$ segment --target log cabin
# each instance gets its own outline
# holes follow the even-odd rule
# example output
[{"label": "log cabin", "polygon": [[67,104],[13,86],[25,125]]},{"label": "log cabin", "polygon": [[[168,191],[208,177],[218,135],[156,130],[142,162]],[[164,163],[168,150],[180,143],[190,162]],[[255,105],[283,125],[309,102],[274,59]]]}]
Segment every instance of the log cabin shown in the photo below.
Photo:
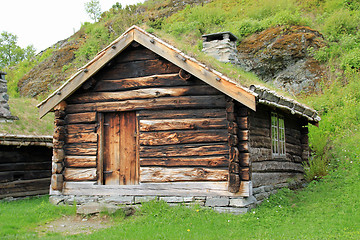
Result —
[{"label": "log cabin", "polygon": [[278,188],[303,180],[303,162],[308,160],[309,155],[307,123],[318,125],[320,118],[316,111],[298,102],[280,95],[264,87],[253,85],[248,88],[186,55],[174,47],[134,25],[103,50],[46,99],[38,105],[41,117],[51,111],[55,112],[55,129],[53,139],[53,162],[50,194],[55,203],[63,201],[70,203],[75,199],[79,203],[89,201],[111,201],[119,203],[132,204],[156,197],[168,202],[194,202],[211,207],[220,212],[244,213]]},{"label": "log cabin", "polygon": [[21,197],[48,194],[51,178],[52,136],[42,136],[20,135],[4,134],[0,133],[0,199],[6,198]]}]

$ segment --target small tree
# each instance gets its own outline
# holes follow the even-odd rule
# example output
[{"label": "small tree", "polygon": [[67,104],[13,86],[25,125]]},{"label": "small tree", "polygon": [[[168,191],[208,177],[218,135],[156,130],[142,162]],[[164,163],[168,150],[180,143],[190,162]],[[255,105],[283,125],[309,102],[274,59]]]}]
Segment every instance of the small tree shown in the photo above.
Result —
[{"label": "small tree", "polygon": [[95,22],[99,20],[101,15],[101,9],[100,2],[97,0],[92,0],[89,2],[85,3],[85,10],[91,19],[95,21]]},{"label": "small tree", "polygon": [[17,36],[11,33],[4,31],[3,31],[0,36],[0,69],[5,67],[6,66],[10,66],[16,64],[21,61],[25,59],[29,59],[33,57],[35,54],[35,49],[32,44],[28,46],[24,49],[23,49],[17,45]]}]

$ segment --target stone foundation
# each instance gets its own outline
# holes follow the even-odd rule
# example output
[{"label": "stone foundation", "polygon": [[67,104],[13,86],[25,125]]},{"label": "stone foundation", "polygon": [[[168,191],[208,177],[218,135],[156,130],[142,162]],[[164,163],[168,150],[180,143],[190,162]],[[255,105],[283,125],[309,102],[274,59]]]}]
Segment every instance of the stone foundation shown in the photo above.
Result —
[{"label": "stone foundation", "polygon": [[246,213],[260,204],[263,200],[267,198],[272,194],[274,194],[281,188],[287,187],[292,188],[299,187],[299,183],[295,184],[285,183],[272,186],[263,186],[253,189],[253,195],[249,197],[235,197],[213,196],[212,197],[206,196],[82,196],[56,195],[50,196],[50,202],[56,205],[62,204],[73,205],[74,203],[79,206],[91,203],[96,203],[103,205],[127,206],[137,208],[141,203],[154,200],[165,201],[171,206],[182,205],[187,206],[198,205],[204,207],[212,208],[215,212],[224,213],[241,214]]},{"label": "stone foundation", "polygon": [[92,203],[120,205],[130,205],[135,207],[139,205],[144,202],[155,200],[163,201],[167,202],[170,206],[181,205],[187,206],[198,205],[204,207],[208,207],[213,209],[218,212],[223,213],[227,213],[240,214],[248,212],[256,203],[256,199],[253,197],[219,197],[197,196],[192,197],[176,196],[73,196],[57,195],[55,196],[50,196],[50,202],[56,205],[62,204],[73,205],[74,203],[77,205],[83,205],[88,203]]}]

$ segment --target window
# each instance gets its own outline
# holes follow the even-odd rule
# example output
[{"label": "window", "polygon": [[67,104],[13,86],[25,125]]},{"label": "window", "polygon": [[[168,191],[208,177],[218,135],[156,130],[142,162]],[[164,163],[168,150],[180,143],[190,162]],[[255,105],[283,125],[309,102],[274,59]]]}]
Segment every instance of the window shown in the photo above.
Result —
[{"label": "window", "polygon": [[272,113],[271,116],[271,127],[272,147],[272,155],[275,157],[284,157],[286,156],[285,145],[285,129],[284,118],[276,113]]}]

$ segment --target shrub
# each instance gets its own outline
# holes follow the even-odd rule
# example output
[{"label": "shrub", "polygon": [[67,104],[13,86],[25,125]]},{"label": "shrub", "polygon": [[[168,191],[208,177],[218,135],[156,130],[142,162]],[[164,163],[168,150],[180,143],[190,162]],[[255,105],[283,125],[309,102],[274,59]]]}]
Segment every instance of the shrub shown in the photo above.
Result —
[{"label": "shrub", "polygon": [[331,55],[331,52],[329,47],[324,47],[315,51],[313,48],[308,49],[309,51],[316,60],[323,63],[329,60]]},{"label": "shrub", "polygon": [[343,70],[350,69],[355,69],[360,70],[360,48],[357,48],[344,55],[342,58],[341,63],[340,65]]},{"label": "shrub", "polygon": [[82,27],[83,28],[85,29],[85,33],[87,37],[86,41],[75,53],[76,58],[81,61],[85,61],[89,60],[99,52],[110,40],[110,35],[107,28],[103,25],[97,24],[84,23]]},{"label": "shrub", "polygon": [[[320,112],[322,120],[320,122],[319,127],[309,126],[309,140],[314,156],[305,167],[308,181],[316,176],[321,176],[325,173],[347,162],[354,161],[359,161],[360,149],[358,145],[360,138],[360,77],[357,71],[345,71],[345,74],[327,88],[323,89],[324,93],[319,95],[308,98],[313,106]],[[348,82],[345,86],[342,82],[344,77]]]},{"label": "shrub", "polygon": [[148,22],[148,24],[151,28],[156,29],[161,29],[162,27],[162,26],[164,19],[162,18],[155,18],[157,19],[153,19]]},{"label": "shrub", "polygon": [[313,158],[309,159],[309,162],[306,162],[303,164],[305,173],[305,180],[307,180],[309,182],[313,180],[318,180],[327,175],[328,173],[329,164],[329,160],[325,157],[311,157]]},{"label": "shrub", "polygon": [[290,10],[284,9],[286,10],[281,10],[278,12],[272,17],[267,20],[269,26],[273,26],[280,25],[278,26],[287,25],[309,25],[309,21],[305,18],[304,19],[298,11]]},{"label": "shrub", "polygon": [[208,29],[224,24],[226,17],[226,13],[222,9],[214,8],[207,8],[206,11],[203,7],[199,6],[191,8],[188,5],[179,15],[173,18],[169,18],[166,22],[166,24],[164,27],[165,31],[174,35],[179,36],[186,33],[195,32],[201,34],[199,35],[206,33]]},{"label": "shrub", "polygon": [[328,36],[329,40],[332,41],[340,39],[341,35],[346,34],[353,34],[355,35],[359,26],[359,19],[358,15],[346,9],[339,9],[339,10],[332,13],[325,21],[325,23],[323,29],[324,33]]},{"label": "shrub", "polygon": [[232,32],[239,38],[248,36],[248,35],[261,31],[265,29],[261,24],[261,22],[255,20],[246,19],[236,22],[232,22],[228,23],[227,28]]}]

